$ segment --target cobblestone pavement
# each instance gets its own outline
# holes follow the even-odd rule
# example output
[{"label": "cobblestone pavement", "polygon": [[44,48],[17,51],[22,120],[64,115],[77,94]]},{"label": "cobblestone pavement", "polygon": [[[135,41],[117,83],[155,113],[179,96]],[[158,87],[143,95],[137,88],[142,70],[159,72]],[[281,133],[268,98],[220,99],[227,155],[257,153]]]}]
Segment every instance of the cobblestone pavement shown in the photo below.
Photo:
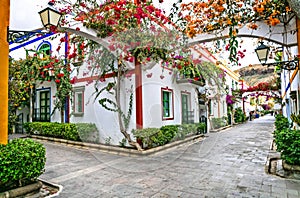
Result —
[{"label": "cobblestone pavement", "polygon": [[62,185],[63,189],[59,196],[63,198],[134,197],[201,197],[262,197],[295,198],[300,197],[300,180],[289,180],[266,174],[264,169],[272,140],[274,117],[265,116],[243,124],[238,125],[220,132],[208,134],[204,140],[194,143],[187,144],[149,156],[141,157],[126,157],[89,149],[85,150],[53,143],[43,142],[47,150],[46,172],[40,177],[44,180]]}]

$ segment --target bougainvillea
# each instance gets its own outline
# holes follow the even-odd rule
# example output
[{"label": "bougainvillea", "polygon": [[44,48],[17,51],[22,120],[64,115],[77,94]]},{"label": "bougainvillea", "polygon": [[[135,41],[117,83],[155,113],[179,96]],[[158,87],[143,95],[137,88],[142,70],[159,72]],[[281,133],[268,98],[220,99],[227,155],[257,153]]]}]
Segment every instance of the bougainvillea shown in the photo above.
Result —
[{"label": "bougainvillea", "polygon": [[[55,82],[57,90],[55,94],[55,104],[53,112],[57,109],[62,110],[65,104],[66,98],[68,96],[72,93],[72,86],[69,78],[70,70],[66,60],[53,56],[49,56],[33,50],[27,50],[26,52],[27,54],[26,59],[14,60],[10,60],[10,78],[9,82],[15,85],[10,88],[9,99],[10,105],[15,107],[30,106],[29,102],[32,92],[37,84],[40,83],[40,84],[46,81],[51,82]],[[20,98],[21,100],[16,100],[16,98]]]},{"label": "bougainvillea", "polygon": [[276,90],[278,90],[278,86],[275,84],[266,82],[262,82],[254,86],[251,86],[246,89],[242,89],[241,91],[242,93],[247,92],[263,91]]},{"label": "bougainvillea", "polygon": [[212,0],[208,1],[203,0],[199,1],[182,4],[180,2],[180,8],[177,4],[176,14],[179,16],[184,18],[187,24],[185,30],[188,36],[192,38],[198,34],[207,33],[221,34],[224,29],[228,28],[229,44],[228,49],[230,53],[229,59],[234,62],[238,62],[237,56],[238,42],[236,38],[240,28],[246,25],[251,29],[256,30],[258,27],[257,21],[265,21],[269,26],[274,26],[280,23],[280,19],[287,16],[292,12],[290,8],[287,0],[261,0],[263,1],[257,0],[254,1],[250,0],[229,1],[219,0]]},{"label": "bougainvillea", "polygon": [[[106,98],[98,100],[103,107],[110,105],[114,107],[113,111],[118,112],[120,118],[124,115],[119,104],[119,90],[120,78],[132,75],[127,71],[136,66],[132,63],[137,63],[146,69],[150,65],[158,63],[162,65],[163,71],[166,67],[176,74],[178,73],[194,79],[201,80],[214,81],[220,87],[222,87],[224,72],[219,70],[217,66],[201,62],[200,58],[192,56],[192,51],[187,45],[188,39],[182,27],[165,15],[164,11],[153,6],[152,1],[143,1],[138,4],[131,1],[121,0],[122,1],[114,0],[107,1],[101,4],[91,0],[83,0],[74,2],[63,0],[58,2],[57,6],[64,15],[62,26],[70,26],[78,31],[81,24],[92,32],[96,32],[98,38],[93,41],[86,39],[79,42],[74,39],[70,38],[70,42],[74,42],[77,50],[69,52],[68,58],[75,59],[80,53],[78,49],[84,52],[85,60],[88,66],[83,75],[92,74],[97,74],[99,77],[95,84],[101,83],[102,87],[106,83],[106,87],[100,90],[95,89],[95,96],[100,97],[101,93],[106,90],[110,93],[114,93],[116,97],[116,101],[109,100]],[[127,132],[125,120],[121,121],[119,118],[120,130],[126,138],[129,138]],[[113,78],[113,86],[109,88],[110,82],[105,81],[105,77],[109,72]],[[136,146],[136,144],[129,139],[129,143]],[[159,75],[163,79],[164,75]],[[84,42],[84,45],[79,44]]]}]

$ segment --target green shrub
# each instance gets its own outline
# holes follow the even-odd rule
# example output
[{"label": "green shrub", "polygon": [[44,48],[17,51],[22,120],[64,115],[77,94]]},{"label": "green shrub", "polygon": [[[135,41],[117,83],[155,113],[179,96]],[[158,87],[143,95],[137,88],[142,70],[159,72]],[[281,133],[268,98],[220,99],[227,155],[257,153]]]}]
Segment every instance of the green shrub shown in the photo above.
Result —
[{"label": "green shrub", "polygon": [[281,158],[287,162],[289,164],[296,165],[300,165],[300,132],[299,130],[295,130],[287,129],[287,128],[280,131],[278,129],[275,134],[275,141],[277,148],[278,151],[281,152]]},{"label": "green shrub", "polygon": [[289,128],[290,124],[289,125],[288,119],[281,114],[277,114],[275,117],[275,128],[277,131],[281,131],[285,129]]},{"label": "green shrub", "polygon": [[45,154],[45,149],[43,145],[34,141],[30,139],[13,139],[15,140],[9,141],[7,145],[0,145],[0,192],[1,192],[17,187],[29,184],[35,181],[44,171],[45,161],[46,161]]},{"label": "green shrub", "polygon": [[204,133],[206,128],[206,124],[204,123],[198,123],[196,124],[191,124],[173,125],[169,125],[163,126],[160,128],[148,128],[142,129],[132,130],[133,135],[140,141],[142,142],[143,149],[144,148],[152,148],[157,146],[161,146],[173,141],[184,139],[187,135],[193,134]]},{"label": "green shrub", "polygon": [[142,142],[143,149],[144,148],[150,148],[154,147],[153,142],[151,139],[151,137],[157,134],[158,132],[159,134],[160,129],[158,128],[144,128],[146,129],[142,129],[132,130],[133,135]]},{"label": "green shrub", "polygon": [[89,142],[99,142],[99,133],[95,124],[89,123],[75,123],[77,124],[69,123],[59,123],[39,122],[28,122],[24,124],[24,127],[27,133],[34,135],[40,135],[48,137],[60,138],[68,140],[78,141]]},{"label": "green shrub", "polygon": [[75,123],[77,130],[82,141],[87,142],[92,142],[99,143],[100,141],[99,132],[95,124],[93,123]]},{"label": "green shrub", "polygon": [[212,118],[211,123],[212,121],[212,127],[217,129],[223,127],[225,127],[227,124],[227,117],[224,117],[220,118]]},{"label": "green shrub", "polygon": [[236,109],[234,115],[234,119],[235,123],[241,123],[246,121],[246,116],[242,109],[240,107]]},{"label": "green shrub", "polygon": [[202,134],[207,133],[206,128],[206,123],[198,123],[197,126],[197,132],[198,134]]}]

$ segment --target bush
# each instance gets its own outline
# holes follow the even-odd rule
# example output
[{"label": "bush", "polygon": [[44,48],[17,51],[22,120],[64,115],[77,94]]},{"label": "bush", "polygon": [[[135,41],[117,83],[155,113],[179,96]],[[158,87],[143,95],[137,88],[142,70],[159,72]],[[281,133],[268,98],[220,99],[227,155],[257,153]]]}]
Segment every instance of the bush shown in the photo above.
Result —
[{"label": "bush", "polygon": [[289,125],[288,119],[281,114],[277,114],[275,117],[275,128],[277,131],[281,131],[285,129],[289,128],[290,124]]},{"label": "bush", "polygon": [[198,124],[193,124],[173,125],[169,125],[163,126],[160,128],[148,128],[144,129],[132,130],[133,135],[140,141],[142,142],[143,149],[144,148],[152,148],[157,146],[161,146],[173,141],[184,139],[187,135],[191,134],[195,134],[204,133],[206,128],[206,124],[204,123],[196,123]]},{"label": "bush", "polygon": [[241,123],[246,121],[246,116],[242,109],[240,107],[235,110],[234,119],[235,123]]},{"label": "bush", "polygon": [[275,141],[277,148],[278,151],[281,152],[281,158],[289,164],[294,165],[300,165],[300,132],[299,130],[295,130],[287,129],[287,128],[280,131],[278,129],[275,133]]},{"label": "bush", "polygon": [[99,132],[95,124],[93,123],[75,123],[76,128],[82,141],[87,142],[92,142],[99,143],[100,141]]},{"label": "bush", "polygon": [[211,123],[212,121],[212,127],[216,129],[223,127],[227,125],[227,117],[223,117],[221,118],[212,118]]},{"label": "bush", "polygon": [[151,137],[159,133],[160,129],[158,128],[144,128],[146,129],[142,129],[132,130],[133,135],[142,142],[143,145],[141,146],[144,148],[150,148],[154,147],[153,142],[151,139]]},{"label": "bush", "polygon": [[24,127],[27,133],[34,135],[40,135],[48,137],[60,138],[68,140],[78,141],[89,142],[99,142],[99,134],[96,125],[91,123],[75,123],[77,124],[69,123],[59,123],[39,122],[28,122],[24,124]]},{"label": "bush", "polygon": [[14,139],[6,145],[0,145],[0,192],[3,192],[7,190],[32,183],[44,172],[45,160],[46,162],[45,153],[45,149],[43,145],[34,141],[30,139]]},{"label": "bush", "polygon": [[207,133],[206,128],[206,124],[204,123],[199,123],[197,127],[197,132],[198,134],[202,134]]}]

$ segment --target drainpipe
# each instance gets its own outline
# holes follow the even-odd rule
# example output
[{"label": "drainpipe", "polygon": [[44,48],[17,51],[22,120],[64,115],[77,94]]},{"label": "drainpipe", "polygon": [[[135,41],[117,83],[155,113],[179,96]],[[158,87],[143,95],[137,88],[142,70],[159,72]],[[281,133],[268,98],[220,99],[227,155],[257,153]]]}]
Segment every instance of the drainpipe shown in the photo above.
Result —
[{"label": "drainpipe", "polygon": [[[142,92],[143,94],[142,85],[142,74],[141,65],[136,59],[135,62],[135,91],[136,109],[136,129],[142,129],[143,127],[143,101]],[[140,4],[140,0],[134,0],[135,5],[139,5]]]},{"label": "drainpipe", "polygon": [[[64,118],[65,116],[65,123],[69,123],[70,121],[70,98],[68,95],[66,100],[65,107],[65,113]],[[68,55],[69,39],[69,33],[65,33],[65,60],[67,60]],[[70,69],[70,66],[68,63],[67,67],[69,67],[68,69]],[[70,79],[70,76],[69,77]]]},{"label": "drainpipe", "polygon": [[[299,32],[300,24],[300,19],[299,21],[298,17],[296,17],[296,26],[298,31],[297,32],[297,43],[298,51],[298,55],[300,55],[300,30]],[[299,88],[298,89],[297,99],[298,103],[297,101],[297,108],[298,112],[297,110],[298,113],[300,108],[299,105],[300,105],[299,101],[298,101],[299,100],[298,95],[299,97]],[[299,65],[297,69],[296,68],[298,75],[299,73]],[[298,88],[299,87],[300,81],[299,82],[299,78],[298,76]]]},{"label": "drainpipe", "polygon": [[0,111],[0,144],[7,144],[8,140],[8,84],[9,62],[9,46],[7,40],[7,36],[8,32],[7,32],[9,24],[10,6],[10,0],[1,0],[0,9],[0,74],[1,72],[0,79],[0,90],[1,88],[0,97],[1,104]]}]

